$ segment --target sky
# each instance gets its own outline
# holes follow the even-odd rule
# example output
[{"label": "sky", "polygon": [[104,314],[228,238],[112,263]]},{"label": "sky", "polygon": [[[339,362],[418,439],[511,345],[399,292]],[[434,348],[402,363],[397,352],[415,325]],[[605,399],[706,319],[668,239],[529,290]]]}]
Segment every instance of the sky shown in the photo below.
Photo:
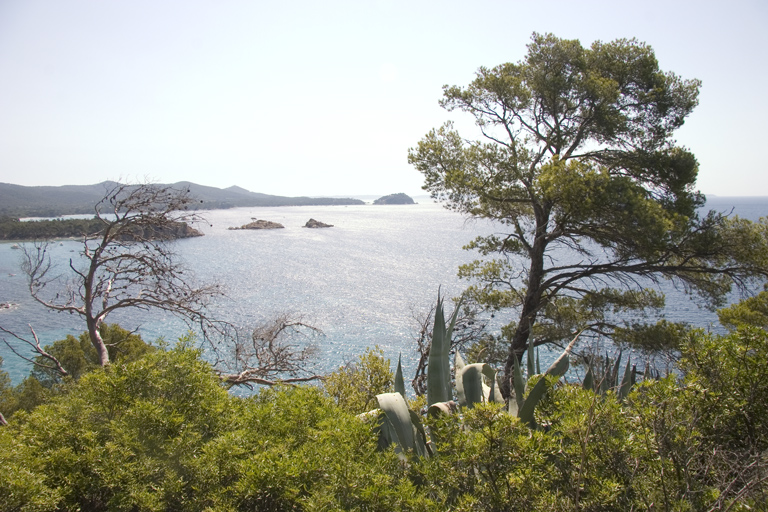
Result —
[{"label": "sky", "polygon": [[662,70],[702,80],[699,105],[676,135],[677,142],[693,151],[700,164],[698,188],[708,195],[768,195],[768,169],[763,156],[768,115],[765,86],[768,82],[768,2],[734,0],[730,2],[659,0],[639,2],[602,1],[382,0],[267,1],[249,0],[0,0],[0,182],[28,185],[92,184],[107,180],[173,182],[186,181],[223,188],[238,185],[252,191],[278,195],[342,196],[422,193],[423,177],[407,163],[407,152],[430,130],[451,119],[471,130],[473,125],[461,114],[445,112],[438,104],[444,85],[467,85],[479,67],[521,61],[533,31],[581,41],[583,45],[633,36],[653,47]]}]

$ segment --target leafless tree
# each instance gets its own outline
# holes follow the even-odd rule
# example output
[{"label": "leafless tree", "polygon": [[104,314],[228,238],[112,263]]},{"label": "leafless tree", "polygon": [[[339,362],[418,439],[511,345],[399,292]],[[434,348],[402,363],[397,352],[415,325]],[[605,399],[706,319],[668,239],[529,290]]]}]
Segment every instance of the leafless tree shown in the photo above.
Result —
[{"label": "leafless tree", "polygon": [[67,269],[59,269],[51,262],[48,242],[37,242],[23,247],[23,269],[27,276],[29,290],[35,301],[52,310],[80,315],[86,321],[87,329],[102,366],[109,363],[109,355],[98,328],[112,312],[127,308],[164,310],[178,315],[188,321],[206,323],[206,308],[211,299],[223,293],[217,284],[195,286],[191,275],[173,251],[173,239],[199,235],[189,224],[201,220],[192,207],[196,203],[188,189],[176,189],[169,186],[149,184],[132,185],[117,183],[105,190],[104,198],[95,205],[95,216],[101,223],[97,232],[83,234],[82,250],[78,257],[70,259]]},{"label": "leafless tree", "polygon": [[227,352],[216,352],[220,359],[216,364],[222,381],[231,386],[259,384],[264,385],[273,385],[278,382],[285,383],[305,382],[320,379],[320,375],[312,373],[310,363],[317,351],[314,339],[321,334],[320,330],[287,313],[282,313],[254,328],[245,336],[238,336]]}]

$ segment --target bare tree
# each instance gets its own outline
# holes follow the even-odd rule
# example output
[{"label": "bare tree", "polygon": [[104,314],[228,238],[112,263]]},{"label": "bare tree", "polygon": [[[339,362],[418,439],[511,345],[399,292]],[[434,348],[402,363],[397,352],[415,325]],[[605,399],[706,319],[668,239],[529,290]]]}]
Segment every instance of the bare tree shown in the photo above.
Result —
[{"label": "bare tree", "polygon": [[98,232],[83,233],[83,247],[79,257],[70,260],[67,268],[62,271],[52,263],[47,242],[24,245],[22,267],[27,276],[30,294],[37,302],[52,310],[80,315],[86,321],[87,329],[102,366],[109,363],[109,355],[98,328],[112,312],[128,308],[165,310],[180,316],[188,321],[206,323],[206,307],[211,299],[223,293],[217,284],[198,286],[193,284],[191,275],[174,252],[172,241],[177,238],[200,235],[189,224],[201,219],[191,207],[195,202],[187,189],[176,189],[169,186],[149,184],[132,185],[117,183],[106,190],[104,198],[95,205],[95,217],[101,222]]},{"label": "bare tree", "polygon": [[221,380],[230,386],[259,384],[264,385],[273,385],[278,382],[287,383],[305,382],[319,379],[322,377],[312,373],[309,365],[316,353],[315,337],[322,334],[320,330],[287,313],[281,313],[272,319],[254,328],[246,335],[237,337],[227,353],[217,349],[216,353],[220,359],[216,364]]}]

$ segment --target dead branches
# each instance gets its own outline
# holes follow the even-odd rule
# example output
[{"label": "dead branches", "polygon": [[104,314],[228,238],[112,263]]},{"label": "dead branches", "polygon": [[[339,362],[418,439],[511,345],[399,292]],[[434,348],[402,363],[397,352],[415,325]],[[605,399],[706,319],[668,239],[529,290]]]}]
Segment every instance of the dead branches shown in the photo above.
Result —
[{"label": "dead branches", "polygon": [[322,378],[310,372],[310,363],[317,351],[313,338],[323,334],[320,330],[285,312],[256,327],[245,335],[237,336],[227,354],[223,354],[219,363],[221,379],[230,386],[255,384],[272,385],[278,383],[293,383],[313,381]]}]

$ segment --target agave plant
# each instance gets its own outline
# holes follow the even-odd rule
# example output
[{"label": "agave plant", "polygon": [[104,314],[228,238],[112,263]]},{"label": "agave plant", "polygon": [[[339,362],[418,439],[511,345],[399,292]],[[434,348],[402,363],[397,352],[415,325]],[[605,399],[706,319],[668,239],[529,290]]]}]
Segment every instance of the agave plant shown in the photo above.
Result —
[{"label": "agave plant", "polygon": [[446,327],[443,305],[443,300],[438,293],[438,298],[434,318],[433,333],[429,352],[427,378],[427,405],[430,406],[436,403],[452,401],[453,396],[451,382],[450,357],[451,339],[462,301],[460,297],[449,323]]},{"label": "agave plant", "polygon": [[456,389],[460,406],[470,408],[479,403],[489,402],[504,403],[504,399],[499,388],[497,380],[497,373],[491,366],[486,363],[477,363],[465,365],[459,353],[457,351],[454,365],[455,371],[455,375]]},{"label": "agave plant", "polygon": [[613,363],[607,353],[601,369],[595,369],[594,360],[590,360],[587,364],[587,372],[582,383],[583,389],[589,389],[604,396],[610,389],[614,390],[618,399],[623,401],[627,396],[636,382],[636,367],[631,365],[630,358],[627,358],[627,362],[621,379],[619,379],[620,375],[620,364],[622,356],[621,350]]},{"label": "agave plant", "polygon": [[413,453],[419,456],[428,456],[432,454],[427,442],[426,433],[419,415],[409,409],[402,395],[398,392],[377,395],[378,409],[359,415],[363,418],[375,418],[377,422],[376,429],[379,438],[378,443],[379,449],[384,450],[392,446],[399,454]]},{"label": "agave plant", "polygon": [[[427,392],[428,414],[451,414],[461,407],[471,408],[476,404],[486,402],[505,403],[497,379],[497,372],[487,363],[465,364],[460,354],[456,352],[454,366],[458,405],[453,399],[453,387],[451,383],[450,358],[451,338],[462,300],[459,300],[448,324],[446,325],[442,298],[438,295],[433,332],[430,348],[427,376]],[[405,389],[402,372],[402,362],[400,356],[395,377],[395,392],[376,395],[380,408],[360,416],[378,418],[379,448],[385,449],[393,445],[400,453],[411,452],[421,456],[431,455],[431,451],[422,422],[418,414],[408,408],[405,399]],[[548,380],[558,379],[568,371],[570,353],[579,338],[580,332],[569,344],[560,356],[529,390],[519,363],[515,361],[513,380],[513,395],[509,400],[508,410],[533,428],[537,427],[534,417],[535,408],[546,393]],[[531,342],[527,350],[527,366],[529,378],[535,374],[541,374],[538,355]]]},{"label": "agave plant", "polygon": [[[548,377],[553,377],[558,379],[566,373],[569,367],[569,356],[581,333],[579,332],[573,339],[558,358],[528,391],[528,383],[521,370],[519,363],[515,358],[513,372],[513,387],[514,397],[510,397],[508,408],[509,413],[515,415],[532,428],[536,427],[534,413],[536,407],[546,393]],[[533,341],[531,340],[527,349],[528,373],[529,378],[534,375],[534,352]],[[535,360],[536,374],[540,374],[538,353],[536,353]]]}]

